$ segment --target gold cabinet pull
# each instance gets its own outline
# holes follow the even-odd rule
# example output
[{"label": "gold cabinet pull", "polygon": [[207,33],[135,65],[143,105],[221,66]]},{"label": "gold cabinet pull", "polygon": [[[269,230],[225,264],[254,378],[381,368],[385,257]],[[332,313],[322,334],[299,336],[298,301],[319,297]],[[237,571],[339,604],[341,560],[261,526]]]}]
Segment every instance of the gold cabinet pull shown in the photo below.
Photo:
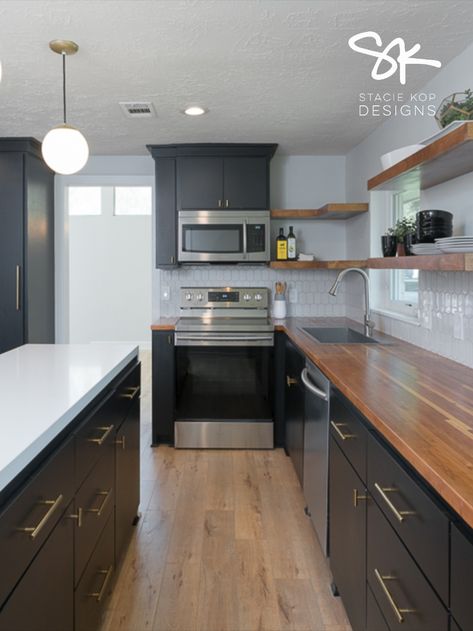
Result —
[{"label": "gold cabinet pull", "polygon": [[101,587],[99,591],[86,594],[88,597],[95,598],[96,602],[100,602],[105,594],[106,588],[112,574],[113,570],[113,566],[111,564],[108,569],[104,570],[98,570],[97,574],[104,575],[104,579]]},{"label": "gold cabinet pull", "polygon": [[126,439],[125,435],[122,435],[121,439],[117,439],[115,442],[116,445],[121,445],[123,451],[124,450],[126,449]]},{"label": "gold cabinet pull", "polygon": [[287,375],[286,378],[286,382],[288,387],[291,387],[292,385],[296,385],[298,382],[296,378],[293,378]]},{"label": "gold cabinet pull", "polygon": [[99,427],[96,428],[96,429],[104,432],[102,436],[99,438],[89,438],[88,441],[96,444],[101,446],[106,439],[112,430],[114,426],[113,424],[109,426]]},{"label": "gold cabinet pull", "polygon": [[218,199],[218,208],[222,208],[223,207],[222,200],[220,199]]},{"label": "gold cabinet pull", "polygon": [[359,502],[361,501],[365,501],[369,500],[369,495],[361,495],[359,494],[357,489],[355,487],[353,490],[353,504],[355,508],[357,507]]},{"label": "gold cabinet pull", "polygon": [[121,393],[119,397],[132,400],[136,397],[136,395],[140,390],[140,386],[136,386],[138,387],[128,387],[124,389],[129,391],[130,392]]},{"label": "gold cabinet pull", "polygon": [[357,438],[358,437],[354,434],[345,434],[341,431],[340,427],[344,427],[348,425],[345,423],[337,423],[333,421],[329,421],[331,425],[342,440],[345,440]]},{"label": "gold cabinet pull", "polygon": [[17,530],[21,532],[27,533],[31,539],[35,539],[47,523],[59,506],[63,500],[63,495],[61,494],[54,500],[49,500],[39,501],[38,504],[43,505],[50,506],[47,512],[36,526],[18,528]]},{"label": "gold cabinet pull", "polygon": [[99,508],[92,508],[84,509],[86,513],[87,512],[94,513],[98,518],[101,516],[104,509],[108,501],[111,494],[111,489],[107,491],[101,491],[97,492],[97,495],[103,497],[103,500]]},{"label": "gold cabinet pull", "polygon": [[83,509],[79,506],[77,513],[77,514],[72,513],[66,516],[70,519],[77,520],[77,525],[80,529],[82,527]]},{"label": "gold cabinet pull", "polygon": [[381,487],[377,481],[374,485],[379,494],[395,516],[399,522],[403,522],[405,517],[411,515],[416,515],[415,511],[405,511],[398,510],[386,493],[394,492],[398,492],[398,489],[394,487]]},{"label": "gold cabinet pull", "polygon": [[20,289],[21,285],[21,267],[20,265],[16,265],[16,310],[19,311],[21,310],[21,293]]},{"label": "gold cabinet pull", "polygon": [[401,623],[405,620],[402,614],[412,613],[416,613],[416,610],[412,609],[400,608],[396,603],[385,583],[385,581],[396,580],[398,579],[394,576],[388,575],[382,576],[380,572],[375,567],[374,573],[394,613],[399,623]]},{"label": "gold cabinet pull", "polygon": [[229,208],[229,204],[230,205],[228,198],[226,201],[225,199],[225,208]]}]

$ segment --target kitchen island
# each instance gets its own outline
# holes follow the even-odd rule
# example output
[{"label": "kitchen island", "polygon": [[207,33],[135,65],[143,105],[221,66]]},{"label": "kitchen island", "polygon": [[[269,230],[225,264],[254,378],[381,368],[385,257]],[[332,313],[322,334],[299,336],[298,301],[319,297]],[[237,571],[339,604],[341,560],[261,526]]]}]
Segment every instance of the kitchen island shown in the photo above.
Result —
[{"label": "kitchen island", "polygon": [[104,601],[111,588],[114,571],[120,561],[138,513],[139,493],[139,419],[140,366],[137,347],[123,344],[88,344],[84,345],[25,345],[0,356],[0,412],[2,438],[0,449],[0,553],[2,557],[2,572],[0,578],[0,629],[94,629],[99,622]]}]

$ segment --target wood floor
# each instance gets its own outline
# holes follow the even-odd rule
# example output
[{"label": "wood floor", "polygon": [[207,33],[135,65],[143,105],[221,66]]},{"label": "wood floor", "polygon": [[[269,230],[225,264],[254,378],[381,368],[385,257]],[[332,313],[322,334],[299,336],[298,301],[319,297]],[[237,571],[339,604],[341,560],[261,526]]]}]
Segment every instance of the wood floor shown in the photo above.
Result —
[{"label": "wood floor", "polygon": [[329,588],[330,576],[311,524],[304,514],[304,501],[292,464],[282,450],[267,451],[175,450],[166,446],[151,449],[149,353],[143,353],[141,518],[120,571],[104,622],[102,631],[287,631],[344,631],[350,628],[340,599],[332,596]]}]

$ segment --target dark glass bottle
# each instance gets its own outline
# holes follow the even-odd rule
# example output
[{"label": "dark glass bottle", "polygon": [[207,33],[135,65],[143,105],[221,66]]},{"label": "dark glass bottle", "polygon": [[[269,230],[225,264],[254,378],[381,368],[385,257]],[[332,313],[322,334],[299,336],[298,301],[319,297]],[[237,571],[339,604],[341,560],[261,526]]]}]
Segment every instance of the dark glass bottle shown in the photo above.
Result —
[{"label": "dark glass bottle", "polygon": [[296,260],[297,256],[296,243],[296,237],[293,231],[293,226],[289,226],[289,232],[287,238],[287,256],[288,260]]}]

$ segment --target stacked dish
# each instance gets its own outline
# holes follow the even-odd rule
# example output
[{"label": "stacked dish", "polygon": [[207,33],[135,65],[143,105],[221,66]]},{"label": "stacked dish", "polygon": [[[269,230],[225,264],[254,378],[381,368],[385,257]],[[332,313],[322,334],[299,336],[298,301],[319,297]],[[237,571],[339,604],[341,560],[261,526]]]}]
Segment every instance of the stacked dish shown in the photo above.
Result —
[{"label": "stacked dish", "polygon": [[434,243],[420,243],[411,245],[411,251],[416,255],[426,255],[441,254],[439,247]]},{"label": "stacked dish", "polygon": [[438,249],[442,252],[449,253],[466,253],[473,252],[473,236],[457,236],[455,237],[439,238],[435,240],[435,244]]},{"label": "stacked dish", "polygon": [[442,210],[424,210],[416,213],[416,234],[418,243],[434,243],[435,239],[442,238],[451,237],[453,230],[453,216],[451,212]]}]

